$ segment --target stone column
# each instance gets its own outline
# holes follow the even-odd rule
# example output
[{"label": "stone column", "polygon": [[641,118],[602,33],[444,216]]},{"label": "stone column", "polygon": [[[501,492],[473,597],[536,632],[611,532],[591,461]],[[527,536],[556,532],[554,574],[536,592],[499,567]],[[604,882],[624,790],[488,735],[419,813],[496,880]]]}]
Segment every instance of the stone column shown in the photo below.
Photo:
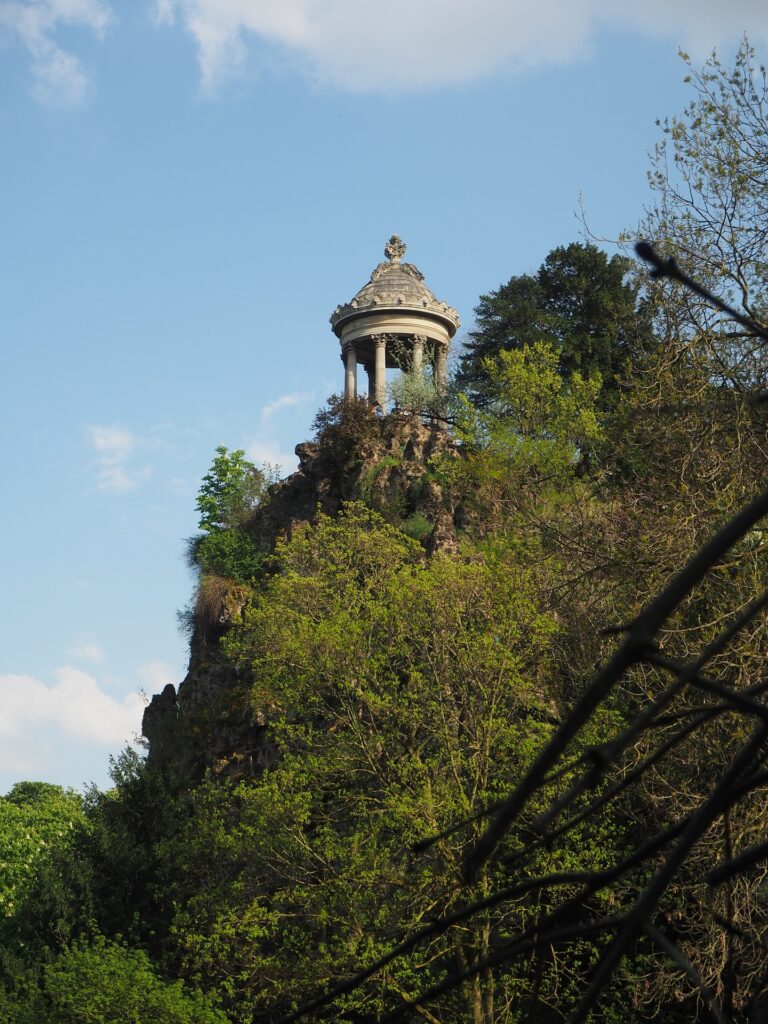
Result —
[{"label": "stone column", "polygon": [[443,345],[438,344],[436,348],[435,359],[435,385],[439,394],[445,395],[447,387],[447,347]]},{"label": "stone column", "polygon": [[384,412],[386,405],[386,335],[381,334],[379,335],[374,335],[375,349],[375,357],[374,380],[375,400],[381,407]]},{"label": "stone column", "polygon": [[413,345],[412,368],[415,375],[423,376],[423,357],[425,336],[415,335],[413,341]]},{"label": "stone column", "polygon": [[368,389],[368,399],[371,404],[375,403],[376,399],[375,386],[375,378],[372,365],[371,364],[365,364],[365,370],[367,375]]},{"label": "stone column", "polygon": [[349,343],[345,349],[345,389],[344,394],[345,400],[351,400],[355,398],[357,394],[357,355],[353,344]]}]

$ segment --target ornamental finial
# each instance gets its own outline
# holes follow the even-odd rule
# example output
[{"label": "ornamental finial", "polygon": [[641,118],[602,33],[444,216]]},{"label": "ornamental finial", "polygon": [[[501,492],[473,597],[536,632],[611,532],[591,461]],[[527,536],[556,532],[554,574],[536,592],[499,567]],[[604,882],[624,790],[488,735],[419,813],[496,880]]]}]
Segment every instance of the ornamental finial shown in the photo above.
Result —
[{"label": "ornamental finial", "polygon": [[400,263],[406,251],[406,246],[398,235],[392,235],[388,242],[386,243],[384,251],[385,256],[393,263]]}]

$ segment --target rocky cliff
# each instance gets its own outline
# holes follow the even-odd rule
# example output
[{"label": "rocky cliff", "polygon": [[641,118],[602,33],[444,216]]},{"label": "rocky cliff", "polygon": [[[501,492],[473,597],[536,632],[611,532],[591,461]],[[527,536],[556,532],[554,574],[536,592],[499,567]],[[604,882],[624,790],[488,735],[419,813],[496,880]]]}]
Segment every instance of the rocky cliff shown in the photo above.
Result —
[{"label": "rocky cliff", "polygon": [[[456,551],[456,528],[461,520],[461,509],[455,507],[444,483],[444,467],[460,453],[441,425],[424,423],[420,417],[395,413],[379,419],[360,409],[353,430],[344,432],[336,423],[319,432],[317,440],[297,445],[298,471],[271,487],[267,498],[243,525],[259,550],[269,555],[279,537],[289,537],[299,524],[312,521],[320,513],[335,515],[346,501],[363,501],[420,541],[428,553]],[[208,595],[210,608],[204,618],[197,615],[192,632],[188,673],[177,689],[170,685],[152,699],[144,714],[143,732],[149,744],[149,762],[191,778],[209,770],[231,776],[254,774],[271,762],[273,754],[265,718],[252,708],[249,697],[250,684],[224,656],[219,641],[241,614],[248,597],[248,588],[220,580],[216,590]]]}]

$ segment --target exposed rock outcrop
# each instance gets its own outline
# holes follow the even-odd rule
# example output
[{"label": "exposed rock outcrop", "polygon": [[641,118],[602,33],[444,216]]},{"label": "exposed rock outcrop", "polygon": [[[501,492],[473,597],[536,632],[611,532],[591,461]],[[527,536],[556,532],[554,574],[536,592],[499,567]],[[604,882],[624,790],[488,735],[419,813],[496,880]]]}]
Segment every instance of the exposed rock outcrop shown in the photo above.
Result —
[{"label": "exposed rock outcrop", "polygon": [[[279,537],[290,537],[299,525],[313,521],[319,512],[334,516],[347,501],[362,500],[421,541],[428,553],[452,553],[458,548],[455,524],[461,513],[454,507],[440,467],[460,453],[441,425],[424,423],[420,417],[394,413],[379,420],[370,414],[364,421],[362,435],[351,444],[321,435],[319,441],[302,443],[295,447],[300,466],[294,474],[270,487],[269,496],[244,525],[259,549],[271,554]],[[250,682],[225,657],[219,642],[242,613],[246,598],[245,589],[217,578],[206,595],[207,608],[204,620],[198,615],[192,635],[188,673],[176,692],[170,685],[152,699],[144,714],[143,731],[149,743],[149,760],[156,763],[172,761],[175,769],[193,777],[207,770],[232,776],[252,775],[271,763],[274,757],[264,719],[250,707]]]},{"label": "exposed rock outcrop", "polygon": [[256,510],[247,527],[262,550],[271,551],[278,536],[290,536],[297,524],[313,520],[318,511],[335,515],[345,501],[362,500],[392,520],[406,523],[410,517],[421,514],[434,526],[440,518],[441,525],[435,538],[424,542],[429,550],[454,549],[456,540],[453,525],[455,510],[438,480],[435,465],[439,457],[458,457],[458,449],[440,424],[425,424],[420,417],[395,413],[381,419],[371,416],[370,429],[346,460],[331,445],[315,442],[304,442],[295,447],[300,466],[297,472],[272,487],[269,501]]}]

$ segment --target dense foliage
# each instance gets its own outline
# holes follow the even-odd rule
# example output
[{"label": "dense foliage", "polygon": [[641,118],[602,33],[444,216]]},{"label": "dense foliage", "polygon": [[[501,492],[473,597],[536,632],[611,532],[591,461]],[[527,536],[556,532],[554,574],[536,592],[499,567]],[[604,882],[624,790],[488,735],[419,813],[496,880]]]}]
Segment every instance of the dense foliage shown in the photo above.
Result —
[{"label": "dense foliage", "polygon": [[44,966],[38,984],[29,978],[12,993],[0,992],[0,1024],[145,1024],[227,1024],[227,1019],[211,1000],[197,990],[187,990],[180,981],[168,983],[159,978],[145,952],[96,936],[92,941],[76,941]]},{"label": "dense foliage", "polygon": [[246,584],[257,574],[261,564],[259,553],[246,528],[248,518],[265,498],[270,483],[274,482],[274,471],[268,467],[262,471],[246,459],[244,450],[228,451],[226,447],[219,446],[210,469],[203,479],[197,500],[197,509],[200,514],[199,527],[202,532],[192,540],[190,550],[192,562],[199,568],[203,577],[222,577]]},{"label": "dense foliage", "polygon": [[515,276],[497,289],[482,296],[475,310],[475,323],[460,359],[458,381],[469,393],[476,404],[485,405],[492,379],[486,360],[542,342],[548,343],[558,353],[558,371],[568,378],[575,370],[585,377],[600,375],[606,401],[617,387],[621,376],[654,345],[649,311],[640,297],[638,283],[628,278],[632,262],[619,254],[610,258],[593,244],[572,243],[551,251],[536,273]]},{"label": "dense foliage", "polygon": [[8,928],[24,913],[26,903],[37,878],[56,851],[67,848],[72,842],[77,829],[85,823],[82,799],[77,793],[44,783],[23,782],[14,786],[5,797],[0,798],[0,848],[2,855],[0,862],[0,928]]}]

